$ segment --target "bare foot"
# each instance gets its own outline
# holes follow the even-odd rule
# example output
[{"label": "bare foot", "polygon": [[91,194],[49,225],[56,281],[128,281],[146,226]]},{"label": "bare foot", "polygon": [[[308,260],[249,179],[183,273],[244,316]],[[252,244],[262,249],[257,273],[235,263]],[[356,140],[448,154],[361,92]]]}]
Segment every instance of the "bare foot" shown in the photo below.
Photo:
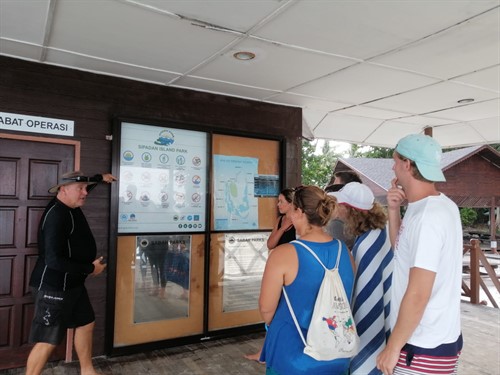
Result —
[{"label": "bare foot", "polygon": [[95,369],[90,370],[82,371],[81,370],[81,375],[103,375],[103,373],[97,372],[96,373]]},{"label": "bare foot", "polygon": [[261,351],[258,352],[253,354],[250,354],[244,355],[244,359],[245,358],[249,360],[255,361],[261,364],[265,364],[265,362],[261,361],[260,360]]},{"label": "bare foot", "polygon": [[163,287],[162,289],[160,289],[158,297],[161,299],[166,299],[166,295],[165,290]]}]

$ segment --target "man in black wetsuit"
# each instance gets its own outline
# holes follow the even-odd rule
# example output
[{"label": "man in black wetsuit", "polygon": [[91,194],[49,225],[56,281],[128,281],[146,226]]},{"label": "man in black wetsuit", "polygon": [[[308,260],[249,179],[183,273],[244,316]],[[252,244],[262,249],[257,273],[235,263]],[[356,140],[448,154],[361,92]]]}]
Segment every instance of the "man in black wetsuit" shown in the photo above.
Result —
[{"label": "man in black wetsuit", "polygon": [[48,192],[58,194],[47,206],[41,218],[38,234],[39,257],[30,278],[30,284],[35,300],[35,310],[29,340],[35,344],[27,360],[27,375],[40,374],[54,349],[62,340],[67,328],[76,328],[74,344],[80,363],[82,375],[97,375],[92,363],[92,340],[95,317],[84,283],[87,276],[100,274],[106,267],[103,257],[97,258],[96,242],[84,215],[80,208],[84,205],[88,192],[100,182],[111,183],[117,179],[110,174],[97,175],[89,177],[77,171],[63,175],[58,185],[51,187]]}]

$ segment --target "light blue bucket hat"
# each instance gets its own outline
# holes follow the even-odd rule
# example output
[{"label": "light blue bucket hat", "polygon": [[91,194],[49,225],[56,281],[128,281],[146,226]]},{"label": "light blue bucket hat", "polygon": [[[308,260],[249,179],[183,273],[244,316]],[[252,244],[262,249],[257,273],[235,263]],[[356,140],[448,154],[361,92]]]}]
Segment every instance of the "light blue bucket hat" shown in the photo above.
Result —
[{"label": "light blue bucket hat", "polygon": [[406,158],[414,161],[421,175],[427,180],[435,182],[444,182],[446,179],[441,169],[441,162],[442,150],[440,145],[430,136],[419,134],[412,134],[401,139],[398,143],[395,149],[397,153]]}]

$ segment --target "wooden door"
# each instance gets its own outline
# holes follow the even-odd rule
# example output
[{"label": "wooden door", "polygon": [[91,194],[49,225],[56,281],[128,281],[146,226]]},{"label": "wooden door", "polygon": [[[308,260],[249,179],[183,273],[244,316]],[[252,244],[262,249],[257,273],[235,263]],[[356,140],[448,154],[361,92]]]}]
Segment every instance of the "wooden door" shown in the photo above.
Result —
[{"label": "wooden door", "polygon": [[[60,175],[75,168],[75,144],[58,144],[25,140],[0,138],[0,369],[19,367],[25,366],[27,357],[32,347],[28,341],[34,307],[28,284],[31,272],[37,259],[37,232],[39,221],[45,207],[53,196],[47,192],[49,187],[55,185]],[[50,360],[64,359],[65,346],[62,342]]]}]

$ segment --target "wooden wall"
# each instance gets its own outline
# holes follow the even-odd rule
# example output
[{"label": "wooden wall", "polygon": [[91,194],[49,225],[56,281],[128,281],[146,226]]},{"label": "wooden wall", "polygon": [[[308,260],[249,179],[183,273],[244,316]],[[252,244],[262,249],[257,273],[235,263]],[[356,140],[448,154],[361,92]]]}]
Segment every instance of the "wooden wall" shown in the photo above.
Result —
[{"label": "wooden wall", "polygon": [[440,183],[436,184],[437,188],[451,198],[461,207],[491,207],[493,196],[495,201],[495,206],[500,207],[500,168],[482,157],[480,152],[447,169],[444,173],[447,180],[446,183]]},{"label": "wooden wall", "polygon": [[[297,186],[300,182],[301,171],[300,167],[302,114],[300,109],[187,90],[178,89],[51,66],[0,56],[0,112],[6,112],[71,120],[75,121],[75,134],[73,139],[81,142],[81,169],[89,174],[111,171],[111,142],[106,139],[106,135],[112,135],[112,119],[118,117],[150,120],[155,122],[170,121],[198,126],[201,130],[226,132],[267,136],[286,136],[286,155],[285,186]],[[99,186],[93,193],[84,209],[95,236],[98,247],[108,254],[110,195],[110,186]],[[104,276],[88,280],[87,284],[96,312],[96,325],[94,355],[104,354],[104,326],[106,306],[106,280]]]}]

